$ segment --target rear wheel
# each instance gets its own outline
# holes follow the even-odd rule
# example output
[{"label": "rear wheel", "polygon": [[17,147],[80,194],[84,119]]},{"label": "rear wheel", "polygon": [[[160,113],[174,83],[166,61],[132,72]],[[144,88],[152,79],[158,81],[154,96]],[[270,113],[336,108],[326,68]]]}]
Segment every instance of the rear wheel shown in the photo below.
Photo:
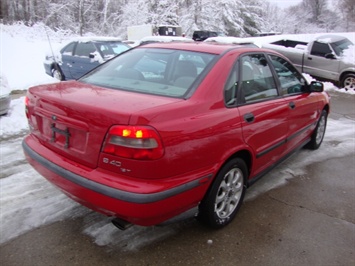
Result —
[{"label": "rear wheel", "polygon": [[311,137],[311,141],[307,144],[307,148],[315,150],[319,148],[323,140],[325,133],[327,121],[327,111],[325,110],[323,110],[319,119],[316,127]]},{"label": "rear wheel", "polygon": [[222,167],[212,185],[199,207],[198,219],[202,222],[213,228],[221,228],[230,223],[238,211],[243,201],[245,193],[246,187],[245,183],[248,171],[245,162],[239,158],[234,158],[229,161]]},{"label": "rear wheel", "polygon": [[57,79],[61,81],[64,80],[64,77],[59,67],[58,66],[54,68],[53,68],[52,72],[52,76]]}]

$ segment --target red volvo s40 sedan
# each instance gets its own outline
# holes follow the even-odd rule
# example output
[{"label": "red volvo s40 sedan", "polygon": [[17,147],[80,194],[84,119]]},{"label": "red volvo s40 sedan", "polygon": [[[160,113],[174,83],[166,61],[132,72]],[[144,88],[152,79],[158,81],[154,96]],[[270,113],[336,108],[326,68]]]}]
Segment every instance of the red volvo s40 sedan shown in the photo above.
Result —
[{"label": "red volvo s40 sedan", "polygon": [[321,144],[324,136],[329,108],[329,97],[323,90],[323,84],[318,82],[308,83],[286,58],[273,51],[246,46],[199,43],[157,43],[134,48],[103,64],[78,80],[29,88],[26,99],[26,113],[31,133],[23,140],[23,149],[30,164],[42,175],[74,200],[94,210],[115,218],[115,224],[122,228],[132,224],[147,226],[160,223],[192,208],[198,207],[197,219],[214,228],[219,228],[226,225],[234,218],[240,207],[247,187],[299,148],[306,146],[316,150]]}]

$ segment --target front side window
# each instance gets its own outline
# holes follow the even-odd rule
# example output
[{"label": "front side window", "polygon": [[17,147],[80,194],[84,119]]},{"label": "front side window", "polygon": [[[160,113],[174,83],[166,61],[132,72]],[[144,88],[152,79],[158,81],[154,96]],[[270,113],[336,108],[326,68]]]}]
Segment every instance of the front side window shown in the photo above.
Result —
[{"label": "front side window", "polygon": [[264,54],[253,54],[243,56],[240,62],[241,66],[240,88],[241,92],[241,100],[246,103],[268,99],[275,98],[278,94],[277,88],[270,68]]},{"label": "front side window", "polygon": [[292,66],[289,62],[282,58],[274,55],[270,55],[270,58],[273,66],[277,74],[280,84],[282,91],[282,95],[296,94],[299,93],[304,92],[306,89],[306,82],[302,75],[296,70],[294,66]]},{"label": "front side window", "polygon": [[117,57],[93,71],[88,75],[82,78],[81,81],[105,87],[116,89],[159,95],[175,97],[181,98],[188,94],[190,88],[197,78],[217,56],[213,54],[169,49],[146,48],[140,47],[129,51]]},{"label": "front side window", "polygon": [[76,42],[73,42],[69,44],[63,48],[61,52],[62,52],[63,55],[67,55],[72,56],[73,52]]}]

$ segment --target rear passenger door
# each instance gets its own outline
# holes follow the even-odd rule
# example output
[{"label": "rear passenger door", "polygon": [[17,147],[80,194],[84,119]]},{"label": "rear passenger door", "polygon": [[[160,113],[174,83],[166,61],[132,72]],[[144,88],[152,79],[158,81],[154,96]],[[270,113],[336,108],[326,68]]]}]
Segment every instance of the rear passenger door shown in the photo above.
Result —
[{"label": "rear passenger door", "polygon": [[[79,78],[100,64],[99,60],[98,60],[97,56],[99,56],[99,53],[93,43],[89,42],[78,42],[78,43],[74,51],[74,55],[72,58],[70,70],[71,74],[74,79],[78,79]],[[94,57],[91,55],[95,53],[95,51],[97,55]]]},{"label": "rear passenger door", "polygon": [[61,69],[63,73],[66,80],[71,79],[73,79],[71,72],[72,63],[73,57],[74,49],[77,43],[78,42],[72,42],[62,49],[61,52],[62,56],[61,57]]},{"label": "rear passenger door", "polygon": [[319,112],[320,112],[317,99],[317,95],[309,92],[307,84],[303,76],[286,60],[276,55],[269,55],[272,64],[277,75],[277,80],[281,90],[281,95],[285,100],[289,109],[289,118],[287,140],[287,150],[289,151],[297,147],[301,143],[307,140],[313,130],[319,116]]},{"label": "rear passenger door", "polygon": [[239,60],[239,73],[240,77],[238,80],[238,107],[242,121],[242,127],[243,137],[245,141],[254,152],[254,172],[250,174],[254,176],[262,172],[272,165],[284,154],[285,148],[285,141],[287,133],[288,119],[289,109],[284,99],[279,94],[278,89],[266,56],[262,53],[256,53],[243,55]]}]

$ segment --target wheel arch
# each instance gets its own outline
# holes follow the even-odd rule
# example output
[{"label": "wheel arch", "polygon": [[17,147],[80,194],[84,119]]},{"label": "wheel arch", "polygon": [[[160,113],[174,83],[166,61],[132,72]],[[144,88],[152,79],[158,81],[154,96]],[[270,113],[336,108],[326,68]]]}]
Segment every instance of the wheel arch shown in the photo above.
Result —
[{"label": "wheel arch", "polygon": [[252,157],[251,153],[247,150],[240,150],[232,155],[227,161],[231,160],[233,158],[239,158],[243,159],[247,166],[248,174],[249,175],[245,178],[248,178],[251,172],[252,164]]},{"label": "wheel arch", "polygon": [[53,62],[51,66],[52,77],[53,76],[54,76],[53,74],[54,70],[58,70],[60,73],[62,77],[61,81],[62,80],[65,80],[66,79],[64,74],[60,66],[57,62]]},{"label": "wheel arch", "polygon": [[349,70],[347,70],[343,72],[340,74],[339,80],[339,84],[341,85],[343,84],[341,84],[345,76],[349,74],[355,75],[355,71]]},{"label": "wheel arch", "polygon": [[247,182],[251,172],[253,160],[252,159],[252,155],[250,151],[246,149],[241,149],[243,150],[239,150],[234,153],[225,160],[224,160],[223,164],[221,164],[217,172],[216,177],[218,173],[222,168],[226,164],[231,160],[235,158],[239,158],[243,160],[245,163],[247,167],[248,173],[246,177],[244,178],[246,178],[245,182]]},{"label": "wheel arch", "polygon": [[61,73],[62,71],[59,64],[57,62],[53,62],[51,65],[51,71],[53,71],[55,69],[59,70]]}]

